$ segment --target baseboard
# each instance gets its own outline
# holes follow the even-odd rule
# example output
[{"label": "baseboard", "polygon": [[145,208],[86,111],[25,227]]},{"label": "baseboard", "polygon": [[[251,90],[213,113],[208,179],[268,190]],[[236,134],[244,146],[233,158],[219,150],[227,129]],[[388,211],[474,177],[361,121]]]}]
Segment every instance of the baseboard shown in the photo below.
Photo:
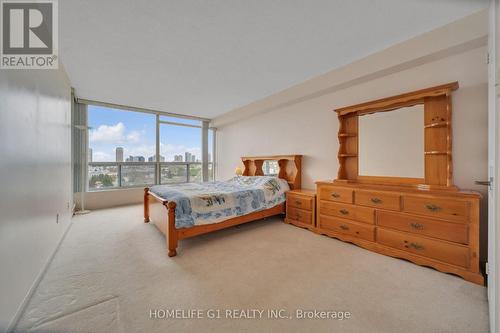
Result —
[{"label": "baseboard", "polygon": [[47,270],[60,247],[68,232],[73,222],[71,215],[69,222],[62,236],[54,249],[40,272],[37,276],[33,283],[28,292],[19,306],[15,314],[7,328],[6,333],[11,333],[15,329],[29,302],[33,294],[36,290],[40,282],[44,276]]}]

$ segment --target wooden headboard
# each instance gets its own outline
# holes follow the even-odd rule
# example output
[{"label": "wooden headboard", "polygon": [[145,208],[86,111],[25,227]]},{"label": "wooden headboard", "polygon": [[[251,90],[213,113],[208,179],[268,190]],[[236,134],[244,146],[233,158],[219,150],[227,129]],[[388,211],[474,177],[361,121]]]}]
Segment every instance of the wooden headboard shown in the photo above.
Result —
[{"label": "wooden headboard", "polygon": [[301,189],[301,165],[302,155],[277,155],[275,156],[268,156],[246,157],[241,157],[244,167],[243,176],[263,176],[264,174],[262,167],[265,160],[273,161],[277,161],[279,169],[278,173],[278,177],[287,180],[291,189]]}]

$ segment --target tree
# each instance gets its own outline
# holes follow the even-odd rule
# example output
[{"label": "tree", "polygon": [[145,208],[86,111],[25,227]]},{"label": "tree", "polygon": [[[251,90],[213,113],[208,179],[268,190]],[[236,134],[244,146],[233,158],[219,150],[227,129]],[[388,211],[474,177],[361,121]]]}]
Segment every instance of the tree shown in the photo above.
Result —
[{"label": "tree", "polygon": [[110,175],[106,174],[100,174],[98,175],[92,175],[92,176],[89,182],[90,187],[97,187],[98,184],[104,187],[108,187],[113,186],[113,179]]}]

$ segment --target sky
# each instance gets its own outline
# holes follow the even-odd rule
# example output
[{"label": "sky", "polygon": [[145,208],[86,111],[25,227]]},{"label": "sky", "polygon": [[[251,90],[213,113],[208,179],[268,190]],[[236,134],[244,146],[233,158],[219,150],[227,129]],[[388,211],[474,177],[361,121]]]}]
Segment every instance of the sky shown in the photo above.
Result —
[{"label": "sky", "polygon": [[[152,114],[119,110],[98,106],[88,105],[88,123],[91,128],[89,132],[89,146],[92,150],[93,156],[93,162],[115,162],[115,147],[124,147],[124,161],[129,155],[138,156],[144,156],[146,160],[155,154],[156,116]],[[175,125],[160,124],[160,154],[165,157],[167,161],[174,161],[174,155],[184,155],[185,151],[196,155],[196,158],[201,160],[201,129]],[[172,121],[171,117],[165,117],[165,120]],[[187,121],[179,118],[179,123]]]}]

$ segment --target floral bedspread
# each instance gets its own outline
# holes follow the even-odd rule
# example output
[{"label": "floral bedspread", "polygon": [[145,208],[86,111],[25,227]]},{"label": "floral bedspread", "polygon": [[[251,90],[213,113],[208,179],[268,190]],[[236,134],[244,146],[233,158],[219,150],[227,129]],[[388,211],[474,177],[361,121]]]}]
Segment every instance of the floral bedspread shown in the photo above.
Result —
[{"label": "floral bedspread", "polygon": [[290,189],[287,181],[276,177],[266,176],[239,176],[226,181],[219,181],[199,183],[189,183],[166,185],[158,185],[151,187],[150,191],[164,199],[176,202],[176,228],[187,228],[197,225],[217,223],[235,217],[270,208],[285,202],[285,192]]}]

